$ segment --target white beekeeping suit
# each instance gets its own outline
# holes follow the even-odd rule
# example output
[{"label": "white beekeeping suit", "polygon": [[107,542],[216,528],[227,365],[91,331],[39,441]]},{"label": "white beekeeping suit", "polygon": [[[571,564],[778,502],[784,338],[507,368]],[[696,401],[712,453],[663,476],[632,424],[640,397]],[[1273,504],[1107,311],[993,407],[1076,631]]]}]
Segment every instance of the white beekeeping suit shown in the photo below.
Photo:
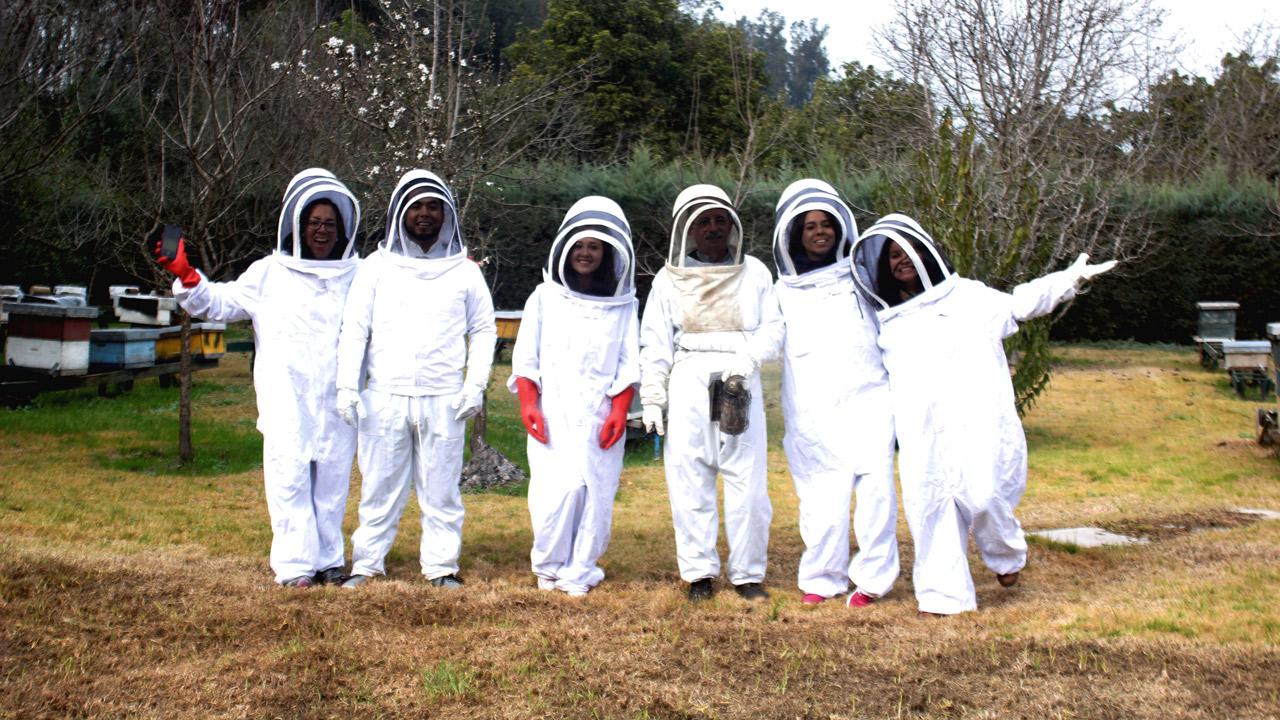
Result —
[{"label": "white beekeeping suit", "polygon": [[[256,357],[253,370],[259,416],[257,426],[263,435],[265,491],[273,532],[270,560],[277,582],[284,583],[333,571],[320,577],[323,582],[334,582],[344,566],[344,542],[341,529],[348,491],[356,434],[338,418],[335,403],[338,336],[344,302],[359,264],[354,245],[361,212],[353,194],[329,172],[315,167],[294,177],[285,193],[275,252],[253,263],[236,281],[224,283],[202,281],[190,288],[175,280],[173,293],[184,309],[194,316],[217,322],[253,321]],[[335,249],[329,260],[303,259],[303,211],[319,199],[333,203],[340,217],[338,241],[346,245]]]},{"label": "white beekeeping suit", "polygon": [[[849,248],[858,231],[851,211],[829,184],[818,180],[800,180],[785,189],[777,204],[773,249],[779,276],[775,289],[786,327],[783,345],[782,404],[785,423],[784,447],[799,500],[799,526],[806,547],[799,564],[798,584],[808,604],[846,592],[851,578],[861,596],[854,605],[887,594],[900,572],[896,534],[897,507],[893,471],[894,435],[887,376],[877,344],[878,326],[872,306],[859,294],[850,272]],[[859,550],[850,564],[849,529],[850,502],[856,492],[853,527]],[[805,248],[805,238],[816,237],[816,248]]]},{"label": "white beekeeping suit", "polygon": [[[1018,322],[1044,315],[1075,295],[1079,283],[1114,266],[1114,262],[1086,266],[1084,254],[1069,268],[1017,286],[1008,294],[956,275],[932,238],[910,217],[888,214],[863,233],[852,250],[854,279],[879,306],[879,341],[888,373],[898,442],[903,502],[916,550],[913,578],[920,611],[948,615],[976,609],[976,595],[966,555],[970,530],[985,563],[1005,586],[1014,584],[1027,559],[1025,536],[1013,513],[1026,487],[1026,446],[1002,341],[1018,329]],[[896,275],[898,266],[917,280],[909,286]]]},{"label": "white beekeeping suit", "polygon": [[[641,395],[646,425],[662,431],[662,408],[667,414],[664,462],[674,522],[678,564],[682,579],[690,584],[691,600],[710,596],[712,579],[720,574],[720,560],[716,547],[718,527],[716,472],[724,478],[725,524],[729,548],[728,578],[746,598],[756,599],[764,595],[759,586],[765,575],[771,507],[767,492],[766,432],[759,366],[777,355],[783,329],[769,270],[758,259],[742,256],[741,226],[726,194],[714,185],[696,185],[683,191],[675,201],[670,251],[666,266],[655,275],[641,323]],[[714,380],[733,375],[746,376],[751,394],[748,428],[741,435],[726,435],[710,417],[709,386]],[[727,248],[722,258],[700,250],[699,237]],[[705,235],[707,222],[721,223],[727,217],[727,227]]]},{"label": "white beekeeping suit", "polygon": [[[459,486],[463,458],[465,420],[479,409],[489,377],[496,334],[492,299],[479,267],[466,257],[452,192],[435,174],[416,169],[403,175],[390,200],[384,239],[377,251],[365,260],[349,292],[339,342],[339,406],[359,427],[358,461],[363,479],[358,528],[353,536],[352,586],[371,576],[384,574],[384,560],[391,546],[412,485],[422,512],[420,564],[423,575],[437,585],[456,587],[464,511]],[[424,203],[437,203],[444,217],[428,250],[412,239],[404,221],[408,211]]]},{"label": "white beekeeping suit", "polygon": [[[532,385],[521,392],[522,403],[540,401],[543,442],[531,433],[527,445],[531,476],[528,503],[534,538],[530,562],[542,588],[556,588],[573,595],[583,594],[603,580],[604,572],[596,563],[609,544],[613,503],[622,469],[624,443],[616,441],[607,449],[601,436],[611,413],[620,414],[622,425],[639,376],[637,303],[634,288],[634,257],[630,227],[619,205],[606,198],[591,195],[578,201],[569,209],[552,245],[542,280],[526,303],[512,357],[511,390],[523,379]],[[570,258],[577,242],[594,240],[600,243],[601,265],[586,279],[574,271]]]}]

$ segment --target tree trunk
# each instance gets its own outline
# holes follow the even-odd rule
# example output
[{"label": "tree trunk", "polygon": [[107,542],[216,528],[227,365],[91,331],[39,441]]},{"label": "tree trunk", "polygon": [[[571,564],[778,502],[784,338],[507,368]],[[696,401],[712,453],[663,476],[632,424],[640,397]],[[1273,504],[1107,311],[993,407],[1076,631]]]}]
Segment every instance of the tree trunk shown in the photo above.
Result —
[{"label": "tree trunk", "polygon": [[472,430],[469,446],[473,456],[487,445],[486,439],[487,435],[487,391],[482,397],[482,401],[479,412],[475,415]]},{"label": "tree trunk", "polygon": [[180,364],[179,373],[179,465],[183,466],[191,462],[194,457],[191,434],[191,353],[190,348],[191,326],[191,316],[182,311]]}]

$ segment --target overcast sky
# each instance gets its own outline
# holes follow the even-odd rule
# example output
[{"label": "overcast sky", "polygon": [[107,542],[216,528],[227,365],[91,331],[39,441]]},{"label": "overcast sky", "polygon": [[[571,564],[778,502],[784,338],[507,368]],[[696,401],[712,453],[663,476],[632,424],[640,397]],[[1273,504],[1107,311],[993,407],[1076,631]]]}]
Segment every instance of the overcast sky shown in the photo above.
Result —
[{"label": "overcast sky", "polygon": [[[1155,4],[1167,10],[1165,31],[1178,34],[1186,49],[1180,60],[1184,70],[1211,78],[1224,53],[1239,49],[1235,39],[1261,22],[1280,26],[1280,3],[1275,0],[1155,0]],[[884,24],[892,17],[894,3],[889,0],[860,1],[818,0],[720,0],[724,9],[720,17],[731,20],[741,16],[756,17],[762,8],[768,8],[781,13],[790,22],[815,18],[830,27],[825,45],[833,69],[839,68],[842,63],[854,60],[884,68],[885,63],[876,55],[872,29]]]}]

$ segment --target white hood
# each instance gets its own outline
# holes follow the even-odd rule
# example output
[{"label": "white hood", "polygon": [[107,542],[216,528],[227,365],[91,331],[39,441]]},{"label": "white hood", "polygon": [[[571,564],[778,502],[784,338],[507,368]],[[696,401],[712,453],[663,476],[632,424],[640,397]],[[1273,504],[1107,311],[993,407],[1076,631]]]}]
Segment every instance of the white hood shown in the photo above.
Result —
[{"label": "white hood", "polygon": [[[599,196],[588,196],[577,201],[567,212],[554,240],[543,273],[545,281],[560,286],[565,292],[581,298],[601,300],[606,298],[628,300],[635,296],[634,270],[635,260],[630,227],[623,211],[613,200]],[[570,288],[565,281],[565,266],[568,261],[569,251],[577,241],[586,238],[596,238],[606,245],[606,254],[600,274],[604,287],[598,288],[601,292],[590,294]]]},{"label": "white hood", "polygon": [[[773,244],[774,259],[780,277],[794,277],[834,264],[848,257],[852,239],[858,236],[857,226],[851,211],[832,186],[820,180],[804,179],[793,183],[784,190],[776,205]],[[794,225],[803,222],[804,214],[814,210],[826,212],[834,218],[836,223],[836,236],[831,260],[818,266],[806,260],[808,256],[796,257],[804,252],[798,240],[791,241]]]},{"label": "white hood", "polygon": [[[276,257],[287,266],[293,269],[319,275],[341,274],[354,266],[358,259],[356,255],[356,237],[361,217],[359,203],[353,193],[330,172],[321,168],[311,168],[295,175],[291,180],[283,197],[282,209],[278,221]],[[337,207],[342,235],[337,242],[342,246],[341,257],[327,260],[304,259],[302,253],[304,212],[310,203],[321,199],[329,200]]]},{"label": "white hood", "polygon": [[[857,239],[851,251],[853,277],[860,290],[883,309],[909,303],[923,302],[946,293],[952,285],[948,281],[955,276],[954,270],[931,236],[913,218],[897,213],[883,216]],[[903,248],[912,261],[923,286],[923,292],[904,302],[894,295],[898,290],[887,272],[887,250],[891,241]]]},{"label": "white hood", "polygon": [[673,223],[668,261],[669,265],[681,268],[688,266],[690,255],[697,247],[691,244],[690,233],[694,220],[705,211],[718,208],[727,211],[733,225],[728,242],[728,252],[732,260],[732,265],[740,265],[742,261],[742,235],[741,222],[726,193],[717,186],[706,184],[699,184],[687,188],[678,195],[673,207]]},{"label": "white hood", "polygon": [[404,212],[415,202],[425,199],[437,199],[443,204],[444,217],[436,242],[446,244],[445,259],[457,259],[465,256],[465,248],[460,228],[458,224],[456,203],[449,187],[434,173],[420,169],[409,171],[400,179],[390,199],[382,248],[392,253],[407,257],[407,243],[412,242],[407,236],[403,223]]}]

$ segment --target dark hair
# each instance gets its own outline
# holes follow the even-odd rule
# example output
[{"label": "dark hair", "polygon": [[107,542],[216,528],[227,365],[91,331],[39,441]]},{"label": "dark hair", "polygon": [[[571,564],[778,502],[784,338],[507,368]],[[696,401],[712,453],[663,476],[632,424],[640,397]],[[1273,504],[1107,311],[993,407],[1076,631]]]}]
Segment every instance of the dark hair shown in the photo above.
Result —
[{"label": "dark hair", "polygon": [[802,240],[806,214],[814,210],[810,210],[797,216],[792,220],[789,230],[789,253],[797,275],[827,266],[835,262],[837,249],[843,240],[841,227],[836,217],[831,213],[824,210],[816,210],[822,213],[831,224],[837,237],[828,252],[816,260],[811,260],[804,248]]},{"label": "dark hair", "polygon": [[335,213],[337,240],[330,252],[329,258],[315,258],[304,239],[300,244],[300,254],[303,259],[341,259],[345,253],[347,245],[349,240],[346,235],[345,226],[341,212],[337,206],[332,200],[325,198],[319,198],[307,204],[303,209],[299,217],[301,221],[300,225],[304,228],[314,208],[323,205],[329,206]]},{"label": "dark hair", "polygon": [[[614,249],[611,244],[601,240],[602,254],[600,265],[585,280],[576,272],[570,269],[564,273],[563,281],[568,288],[582,294],[605,297],[612,297],[616,292],[617,279],[614,269]],[[566,246],[562,252],[565,257],[571,253],[573,247],[580,240]]]},{"label": "dark hair", "polygon": [[[876,283],[876,290],[879,297],[892,307],[905,302],[901,292],[906,289],[893,275],[889,265],[889,254],[891,247],[898,243],[895,239],[885,237],[885,242],[882,248],[877,262]],[[928,276],[932,284],[936,285],[942,282],[946,276],[932,254],[921,240],[911,237],[910,243],[924,265]]]}]

